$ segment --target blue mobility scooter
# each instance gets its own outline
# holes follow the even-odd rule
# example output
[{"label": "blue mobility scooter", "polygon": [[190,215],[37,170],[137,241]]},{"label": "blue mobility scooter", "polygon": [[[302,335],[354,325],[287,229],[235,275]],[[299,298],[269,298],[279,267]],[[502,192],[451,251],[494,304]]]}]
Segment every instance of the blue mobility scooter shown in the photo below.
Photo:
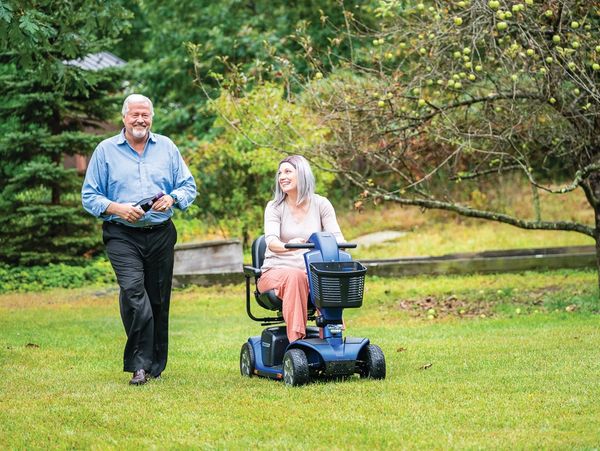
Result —
[{"label": "blue mobility scooter", "polygon": [[286,325],[274,326],[284,322],[282,315],[282,302],[272,290],[261,293],[256,289],[253,294],[258,304],[266,309],[278,312],[274,317],[256,317],[251,310],[251,278],[257,281],[260,276],[266,248],[264,236],[257,237],[252,246],[252,266],[244,266],[244,273],[246,280],[246,308],[248,317],[266,327],[260,336],[250,337],[240,350],[240,371],[243,376],[250,377],[254,375],[276,379],[283,379],[287,385],[296,386],[305,384],[314,378],[333,378],[349,376],[358,373],[362,378],[385,379],[386,367],[383,351],[366,338],[344,337],[342,315],[344,308],[361,308],[363,296],[366,268],[358,262],[352,260],[348,253],[340,249],[357,247],[353,243],[338,244],[331,233],[319,232],[311,235],[307,243],[297,244],[286,244],[286,248],[304,248],[309,249],[304,255],[309,283],[308,320],[316,320],[316,327],[307,327],[306,337],[290,344],[286,334]]}]

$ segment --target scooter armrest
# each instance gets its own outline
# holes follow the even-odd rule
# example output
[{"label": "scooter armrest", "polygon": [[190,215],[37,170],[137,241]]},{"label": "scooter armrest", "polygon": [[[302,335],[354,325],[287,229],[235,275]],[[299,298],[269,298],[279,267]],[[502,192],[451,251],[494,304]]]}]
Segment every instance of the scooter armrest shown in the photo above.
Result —
[{"label": "scooter armrest", "polygon": [[261,269],[250,266],[243,266],[243,271],[246,277],[255,277],[255,278],[259,277],[262,273]]}]

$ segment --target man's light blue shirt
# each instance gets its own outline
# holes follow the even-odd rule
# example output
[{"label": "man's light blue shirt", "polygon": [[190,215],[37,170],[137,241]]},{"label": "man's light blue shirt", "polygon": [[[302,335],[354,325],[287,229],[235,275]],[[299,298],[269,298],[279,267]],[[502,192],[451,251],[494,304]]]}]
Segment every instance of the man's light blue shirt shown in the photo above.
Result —
[{"label": "man's light blue shirt", "polygon": [[176,207],[185,210],[196,198],[196,184],[178,149],[170,139],[164,136],[150,132],[143,154],[139,155],[128,143],[123,129],[120,134],[103,141],[95,149],[88,166],[82,190],[82,203],[86,211],[106,221],[117,221],[133,227],[141,227],[163,222],[173,215],[173,208],[165,212],[150,210],[136,223],[130,224],[115,215],[105,215],[104,213],[111,202],[134,204],[145,198],[151,197],[160,192],[171,195],[176,199]]}]

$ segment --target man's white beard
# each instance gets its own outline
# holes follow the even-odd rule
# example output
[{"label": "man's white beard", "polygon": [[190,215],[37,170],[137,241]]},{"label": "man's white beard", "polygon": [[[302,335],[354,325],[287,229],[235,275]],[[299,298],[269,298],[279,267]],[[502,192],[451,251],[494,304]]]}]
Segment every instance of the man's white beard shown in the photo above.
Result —
[{"label": "man's white beard", "polygon": [[145,138],[148,132],[148,128],[145,127],[143,128],[134,127],[132,130],[132,134],[134,138],[139,139]]}]

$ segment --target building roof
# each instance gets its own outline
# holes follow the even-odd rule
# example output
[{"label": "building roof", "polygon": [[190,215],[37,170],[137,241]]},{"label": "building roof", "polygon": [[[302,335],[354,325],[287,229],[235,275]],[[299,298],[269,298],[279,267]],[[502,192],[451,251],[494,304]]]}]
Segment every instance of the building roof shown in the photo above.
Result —
[{"label": "building roof", "polygon": [[126,61],[109,52],[105,51],[87,55],[82,58],[72,60],[64,61],[64,64],[77,66],[85,70],[95,71],[107,68],[122,66],[126,64]]}]

